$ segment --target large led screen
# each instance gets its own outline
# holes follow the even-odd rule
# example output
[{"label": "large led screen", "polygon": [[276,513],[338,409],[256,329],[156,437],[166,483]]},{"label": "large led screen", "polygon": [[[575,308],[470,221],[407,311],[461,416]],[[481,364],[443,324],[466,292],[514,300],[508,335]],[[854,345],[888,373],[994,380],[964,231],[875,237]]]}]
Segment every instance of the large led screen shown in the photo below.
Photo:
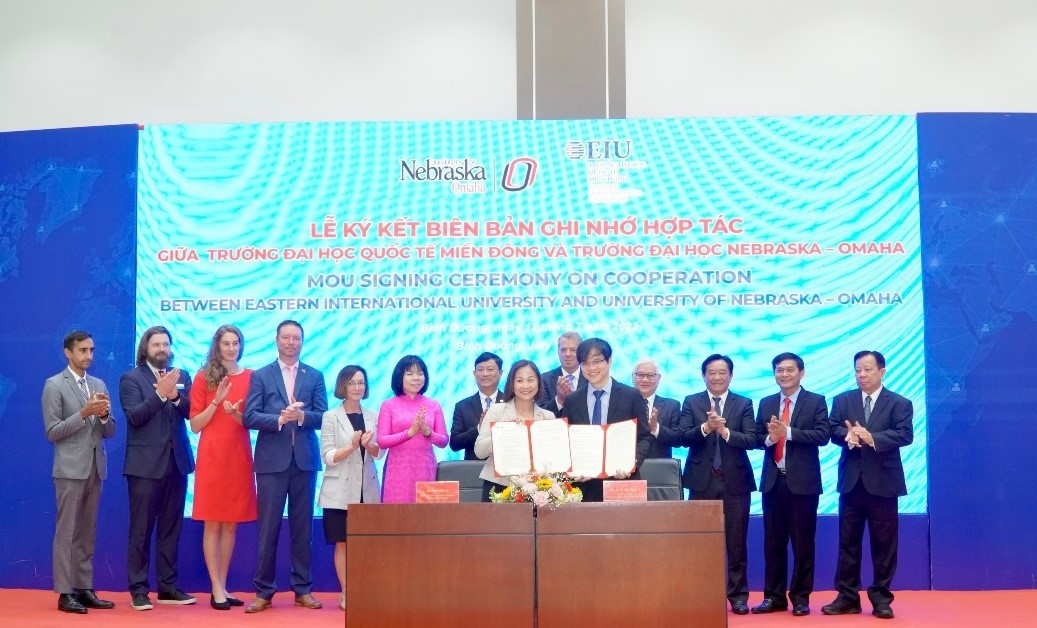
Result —
[{"label": "large led screen", "polygon": [[[757,400],[777,391],[769,360],[779,352],[794,351],[806,359],[805,387],[829,398],[854,386],[852,355],[863,348],[880,350],[888,357],[886,386],[914,400],[915,442],[903,450],[910,494],[899,501],[902,513],[926,511],[926,413],[915,118],[909,116],[632,120],[352,123],[150,126],[139,135],[137,328],[166,324],[174,333],[176,364],[194,373],[201,366],[213,331],[223,323],[237,324],[246,334],[244,364],[255,369],[275,360],[274,329],[282,319],[298,319],[306,330],[302,361],[323,370],[330,392],[340,367],[357,362],[369,370],[372,408],[391,395],[389,381],[394,362],[407,353],[420,354],[430,368],[429,396],[442,403],[448,422],[454,403],[474,393],[473,360],[481,351],[495,351],[508,363],[531,357],[544,371],[557,366],[556,339],[566,329],[607,339],[614,349],[612,376],[626,384],[639,357],[655,358],[663,371],[659,394],[679,400],[704,388],[699,365],[712,352],[730,355],[735,365],[732,390]],[[836,445],[821,451],[825,488],[820,512],[836,513]],[[763,452],[751,454],[758,476]],[[459,456],[448,449],[437,451],[442,460]]]}]

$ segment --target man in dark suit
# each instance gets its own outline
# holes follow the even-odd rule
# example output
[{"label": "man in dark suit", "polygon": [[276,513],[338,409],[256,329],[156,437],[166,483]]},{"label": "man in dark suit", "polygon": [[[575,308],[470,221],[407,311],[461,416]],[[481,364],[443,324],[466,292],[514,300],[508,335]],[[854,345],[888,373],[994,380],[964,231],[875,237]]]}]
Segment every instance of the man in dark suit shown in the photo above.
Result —
[{"label": "man in dark suit", "polygon": [[662,375],[660,368],[654,360],[646,358],[641,360],[635,365],[632,379],[634,386],[645,400],[648,414],[648,429],[653,438],[647,458],[672,458],[672,447],[681,446],[679,421],[680,417],[680,405],[678,401],[660,396],[656,394]]},{"label": "man in dark suit", "polygon": [[573,391],[586,383],[577,358],[577,347],[582,341],[581,335],[575,331],[567,331],[558,338],[557,345],[557,350],[560,366],[542,374],[542,385],[543,397],[537,404],[556,413],[564,404],[565,397]]},{"label": "man in dark suit", "polygon": [[186,430],[190,409],[190,377],[178,369],[172,368],[171,335],[165,327],[155,325],[144,332],[138,347],[135,368],[121,375],[119,388],[120,402],[127,421],[127,442],[124,471],[128,483],[130,516],[127,563],[131,607],[135,610],[152,610],[148,579],[151,532],[156,534],[156,569],[159,604],[194,604],[196,600],[176,587],[178,543],[182,526],[188,475],[194,470],[194,461]]},{"label": "man in dark suit", "polygon": [[[577,358],[586,383],[567,396],[557,416],[566,418],[571,425],[581,424],[585,425],[614,423],[633,419],[637,419],[637,439],[635,453],[635,468],[633,473],[617,475],[616,479],[639,478],[637,470],[643,463],[651,448],[652,436],[648,433],[647,418],[647,408],[638,391],[611,378],[612,349],[608,342],[599,338],[591,338],[578,343]],[[583,501],[600,503],[603,499],[603,485],[601,479],[588,479],[574,484],[583,491]]]},{"label": "man in dark suit", "polygon": [[68,365],[62,372],[46,380],[42,395],[42,412],[46,437],[54,444],[53,474],[57,501],[56,527],[53,545],[53,571],[54,591],[59,594],[58,609],[64,612],[83,614],[88,612],[88,608],[107,609],[114,607],[113,602],[96,598],[93,588],[93,565],[98,507],[103,482],[107,476],[106,453],[103,441],[115,434],[115,422],[110,415],[110,401],[104,381],[86,374],[94,356],[94,342],[88,333],[76,330],[64,337],[63,349]]},{"label": "man in dark suit", "polygon": [[456,403],[454,408],[449,445],[453,451],[465,450],[464,460],[478,460],[473,448],[478,434],[478,429],[481,418],[490,405],[499,401],[502,396],[499,385],[502,374],[502,359],[494,353],[483,352],[475,360],[473,373],[479,392]]},{"label": "man in dark suit", "polygon": [[874,578],[872,585],[867,589],[874,616],[893,619],[891,583],[897,567],[898,533],[898,497],[907,494],[900,449],[913,442],[913,405],[911,401],[883,387],[882,380],[886,372],[884,355],[876,351],[861,351],[854,356],[856,380],[859,388],[842,393],[834,399],[830,419],[832,441],[843,448],[838,466],[839,516],[839,554],[835,579],[836,599],[821,610],[830,615],[861,613],[860,599],[862,544],[865,522],[869,529]]},{"label": "man in dark suit", "polygon": [[689,447],[689,455],[682,478],[684,486],[690,490],[689,499],[723,500],[728,569],[727,597],[735,614],[748,614],[747,550],[746,546],[750,500],[750,493],[757,488],[747,451],[757,447],[759,440],[756,434],[751,399],[729,392],[729,386],[733,376],[733,361],[727,356],[713,353],[702,362],[701,371],[707,390],[685,398],[682,408],[680,422],[682,442]]},{"label": "man in dark suit", "polygon": [[259,536],[258,562],[253,582],[257,595],[245,610],[249,614],[269,609],[276,588],[276,553],[283,512],[287,501],[291,543],[290,584],[295,594],[295,604],[317,610],[322,604],[311,595],[311,534],[316,475],[321,468],[318,432],[328,404],[323,374],[319,370],[300,362],[304,331],[298,321],[286,320],[278,325],[276,335],[278,360],[253,372],[245,405],[244,427],[258,431],[254,461],[256,475]]},{"label": "man in dark suit", "polygon": [[[765,451],[761,481],[764,525],[764,551],[765,565],[764,600],[751,611],[756,614],[787,610],[786,591],[792,604],[794,616],[802,616],[810,614],[809,599],[814,584],[816,523],[819,496],[823,492],[819,459],[819,448],[827,444],[829,437],[828,413],[825,397],[801,388],[801,381],[805,375],[805,366],[801,357],[793,353],[781,353],[772,360],[772,369],[780,392],[761,399],[756,421],[757,431]],[[791,541],[794,558],[791,585],[788,580],[788,546]]]}]

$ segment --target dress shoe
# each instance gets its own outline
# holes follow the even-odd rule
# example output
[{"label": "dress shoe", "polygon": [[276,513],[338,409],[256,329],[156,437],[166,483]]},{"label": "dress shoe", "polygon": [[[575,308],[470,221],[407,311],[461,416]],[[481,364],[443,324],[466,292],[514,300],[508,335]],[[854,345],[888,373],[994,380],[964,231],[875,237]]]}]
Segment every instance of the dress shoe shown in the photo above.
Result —
[{"label": "dress shoe", "polygon": [[731,608],[733,613],[737,615],[745,615],[749,614],[749,607],[745,601],[731,601]]},{"label": "dress shoe", "polygon": [[93,589],[81,589],[76,590],[74,594],[80,604],[87,608],[102,609],[110,609],[115,607],[114,602],[97,598]]},{"label": "dress shoe", "polygon": [[768,598],[765,598],[760,605],[754,607],[750,610],[754,614],[763,614],[787,610],[787,605],[780,605],[773,600]]},{"label": "dress shoe", "polygon": [[132,596],[131,609],[139,611],[152,610],[153,606],[147,594],[135,594]]},{"label": "dress shoe", "polygon": [[794,604],[793,607],[792,614],[795,616],[805,616],[810,614],[810,608],[808,604]]},{"label": "dress shoe", "polygon": [[231,605],[228,599],[222,602],[217,602],[213,594],[210,598],[210,605],[213,609],[220,610],[230,610]]},{"label": "dress shoe", "polygon": [[80,614],[85,614],[88,612],[87,608],[78,601],[74,594],[67,593],[59,595],[58,608],[61,612]]},{"label": "dress shoe", "polygon": [[226,597],[227,602],[233,607],[237,607],[244,606],[244,602],[241,600],[232,596],[228,595]]},{"label": "dress shoe", "polygon": [[196,598],[187,594],[178,588],[170,592],[159,592],[157,598],[158,604],[187,605],[196,604]]},{"label": "dress shoe", "polygon": [[306,608],[315,609],[321,609],[323,605],[310,594],[303,594],[305,595],[300,595],[295,598],[295,604]]},{"label": "dress shoe", "polygon": [[245,608],[245,613],[257,613],[266,610],[272,606],[272,601],[257,597]]},{"label": "dress shoe", "polygon": [[837,600],[830,604],[823,606],[821,610],[823,614],[828,615],[859,614],[862,612],[859,603],[855,604],[849,601],[836,599]]},{"label": "dress shoe", "polygon": [[872,614],[877,617],[883,619],[890,619],[894,618],[893,610],[889,604],[875,604],[873,608]]}]

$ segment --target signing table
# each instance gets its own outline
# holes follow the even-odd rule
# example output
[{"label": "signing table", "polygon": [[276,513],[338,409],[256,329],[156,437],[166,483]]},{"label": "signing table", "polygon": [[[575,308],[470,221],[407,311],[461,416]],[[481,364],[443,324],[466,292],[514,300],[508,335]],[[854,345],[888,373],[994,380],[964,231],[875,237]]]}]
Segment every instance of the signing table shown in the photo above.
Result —
[{"label": "signing table", "polygon": [[526,504],[362,504],[350,505],[347,547],[347,620],[355,626],[449,626],[476,625],[573,628],[580,625],[619,626],[726,625],[725,573],[722,504],[714,501],[577,504],[535,511]]}]

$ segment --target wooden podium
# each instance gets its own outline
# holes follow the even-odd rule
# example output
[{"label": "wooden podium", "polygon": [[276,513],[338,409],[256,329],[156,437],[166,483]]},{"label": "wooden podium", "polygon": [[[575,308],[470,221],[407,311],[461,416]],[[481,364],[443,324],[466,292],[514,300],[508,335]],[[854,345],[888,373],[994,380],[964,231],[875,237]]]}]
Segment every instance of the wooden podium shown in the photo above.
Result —
[{"label": "wooden podium", "polygon": [[538,511],[536,532],[538,628],[572,628],[576,626],[727,626],[725,550],[722,501],[675,501],[634,503],[588,503]]},{"label": "wooden podium", "polygon": [[347,620],[354,626],[469,626],[567,628],[582,626],[727,626],[726,579],[722,501],[663,502],[577,504],[534,511],[528,504],[356,504],[349,507],[347,550]]},{"label": "wooden podium", "polygon": [[501,626],[520,626],[527,628],[534,625],[534,520],[532,506],[523,504],[460,503],[456,504],[355,504],[349,506],[347,550],[347,622],[355,626]]}]

